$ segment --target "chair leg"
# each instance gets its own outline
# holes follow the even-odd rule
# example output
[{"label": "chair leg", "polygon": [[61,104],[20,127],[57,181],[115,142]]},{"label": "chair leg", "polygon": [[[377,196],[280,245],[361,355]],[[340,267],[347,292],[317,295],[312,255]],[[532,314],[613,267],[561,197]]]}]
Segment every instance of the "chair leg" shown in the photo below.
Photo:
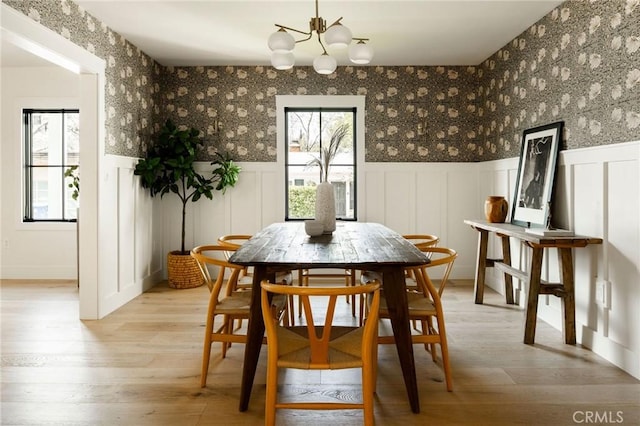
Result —
[{"label": "chair leg", "polygon": [[210,360],[212,341],[212,332],[214,324],[214,319],[212,318],[207,320],[203,350],[203,357],[201,371],[201,380],[200,384],[203,389],[206,385]]},{"label": "chair leg", "polygon": [[[377,393],[377,376],[378,370],[377,372],[378,360],[378,344],[377,337],[375,337],[373,346],[372,351],[372,381],[373,379],[372,388],[372,394]],[[376,328],[374,336],[378,336],[379,320],[376,324]]]},{"label": "chair leg", "polygon": [[[298,285],[307,287],[308,285],[308,279],[309,281],[308,275],[306,275],[305,276],[305,271],[308,273],[308,270],[300,270],[299,269],[299,274]],[[302,318],[302,303],[299,298],[298,303],[298,318]]]},{"label": "chair leg", "polygon": [[[422,332],[424,335],[433,334],[437,334],[433,332],[433,327],[431,317],[429,317],[425,320],[422,320]],[[436,343],[425,343],[425,350],[431,353],[432,358],[433,362],[437,362]]]},{"label": "chair leg", "polygon": [[274,362],[268,361],[267,370],[266,386],[265,405],[265,426],[275,426],[278,379],[278,369]]},{"label": "chair leg", "polygon": [[375,378],[375,362],[371,365],[363,364],[362,373],[362,396],[363,404],[364,426],[373,426],[375,422],[374,419],[374,404]]},{"label": "chair leg", "polygon": [[445,377],[447,391],[451,392],[453,389],[451,373],[451,367],[449,359],[448,347],[445,329],[444,321],[437,317],[438,329],[438,334],[440,337],[440,348],[442,353],[442,357],[443,369]]},{"label": "chair leg", "polygon": [[[345,270],[345,287],[355,286],[355,270]],[[356,298],[354,294],[350,296],[346,295],[346,302],[351,304],[352,316],[355,317],[356,315]]]},{"label": "chair leg", "polygon": [[[233,329],[233,319],[230,318],[226,315],[224,315],[223,321],[224,321],[223,325],[222,334],[231,334]],[[231,342],[222,341],[222,358],[226,358],[227,349],[231,347]]]}]

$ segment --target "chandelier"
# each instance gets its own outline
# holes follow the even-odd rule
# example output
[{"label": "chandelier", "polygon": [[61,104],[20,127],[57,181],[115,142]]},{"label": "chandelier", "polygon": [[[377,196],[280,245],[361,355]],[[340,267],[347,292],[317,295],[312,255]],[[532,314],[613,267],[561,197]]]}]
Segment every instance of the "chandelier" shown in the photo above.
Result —
[{"label": "chandelier", "polygon": [[[342,16],[327,28],[325,20],[318,13],[318,0],[315,0],[316,15],[310,19],[308,32],[303,31],[278,24],[274,24],[279,29],[268,38],[268,45],[272,52],[271,63],[276,69],[281,70],[291,69],[294,65],[295,59],[293,52],[296,43],[304,42],[310,40],[316,32],[318,41],[322,49],[322,54],[313,60],[313,69],[320,74],[330,74],[335,71],[337,64],[336,59],[329,55],[325,47],[346,48],[354,40],[358,42],[349,47],[348,54],[351,61],[356,64],[368,64],[373,56],[373,49],[365,43],[370,39],[354,37],[349,29],[341,24]],[[297,41],[287,30],[308,36]],[[324,33],[324,44],[320,35]]]}]

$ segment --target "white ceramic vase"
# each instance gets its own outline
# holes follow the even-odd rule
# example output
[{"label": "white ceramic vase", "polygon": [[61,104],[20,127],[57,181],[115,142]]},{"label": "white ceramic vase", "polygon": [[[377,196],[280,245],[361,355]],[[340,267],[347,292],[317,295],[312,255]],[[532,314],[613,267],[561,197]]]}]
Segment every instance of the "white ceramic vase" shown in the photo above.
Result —
[{"label": "white ceramic vase", "polygon": [[317,187],[316,192],[315,215],[315,219],[319,221],[323,224],[324,234],[331,234],[336,228],[336,223],[335,200],[334,189],[331,183],[327,182],[322,182]]}]

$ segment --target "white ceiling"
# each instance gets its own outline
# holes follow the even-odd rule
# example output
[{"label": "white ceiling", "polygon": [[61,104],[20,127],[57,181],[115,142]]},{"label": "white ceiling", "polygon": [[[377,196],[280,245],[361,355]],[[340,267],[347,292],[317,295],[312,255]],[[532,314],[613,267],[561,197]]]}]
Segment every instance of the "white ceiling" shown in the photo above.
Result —
[{"label": "white ceiling", "polygon": [[[319,0],[319,14],[329,25],[342,16],[342,23],[351,29],[354,36],[370,38],[375,54],[371,65],[477,65],[506,44],[562,2],[558,0],[466,0],[384,0]],[[313,0],[202,0],[198,1],[178,0],[167,1],[151,0],[74,0],[88,12],[106,24],[163,65],[204,66],[235,65],[269,65],[270,52],[266,43],[268,36],[276,30],[275,23],[307,31],[310,18],[315,16],[315,4]],[[297,45],[294,51],[297,65],[311,65],[312,59],[322,51],[316,38]],[[12,51],[3,41],[2,50],[2,66],[14,66],[12,60],[25,61],[24,57],[11,58]],[[349,63],[345,51],[330,51],[342,66]]]}]

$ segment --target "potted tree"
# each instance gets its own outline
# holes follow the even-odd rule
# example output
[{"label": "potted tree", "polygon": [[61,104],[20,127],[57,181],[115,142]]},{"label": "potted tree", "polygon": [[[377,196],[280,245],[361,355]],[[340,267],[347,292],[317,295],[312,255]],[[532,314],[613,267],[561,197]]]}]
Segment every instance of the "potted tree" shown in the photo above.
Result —
[{"label": "potted tree", "polygon": [[214,191],[225,191],[236,184],[240,169],[227,154],[216,153],[216,159],[210,164],[214,166],[210,175],[197,172],[194,166],[197,149],[202,143],[198,129],[180,130],[171,120],[167,120],[154,144],[150,147],[145,157],[139,160],[135,168],[134,174],[140,176],[142,186],[150,191],[152,197],[158,195],[162,198],[165,194],[174,193],[179,197],[182,206],[181,227],[181,243],[180,250],[171,251],[167,257],[168,282],[171,288],[193,288],[203,284],[203,279],[194,259],[190,255],[190,250],[185,250],[185,221],[187,202],[195,202],[204,197],[212,200]]}]

